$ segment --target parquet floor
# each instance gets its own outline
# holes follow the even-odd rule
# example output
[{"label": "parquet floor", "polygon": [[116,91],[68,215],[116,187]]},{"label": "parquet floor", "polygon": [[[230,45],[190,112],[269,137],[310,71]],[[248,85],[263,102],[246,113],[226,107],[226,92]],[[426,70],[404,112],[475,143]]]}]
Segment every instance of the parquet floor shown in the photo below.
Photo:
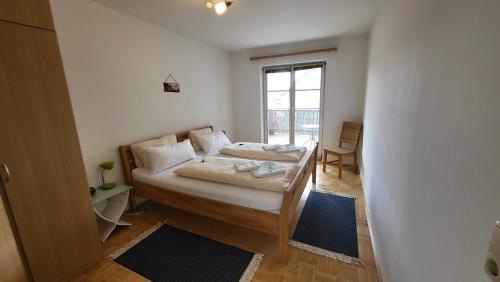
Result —
[{"label": "parquet floor", "polygon": [[[125,245],[146,230],[160,221],[167,219],[169,224],[191,232],[251,251],[263,253],[264,258],[260,267],[254,276],[254,281],[359,281],[374,282],[378,281],[377,274],[367,222],[365,211],[365,204],[360,177],[349,171],[345,171],[343,179],[338,179],[336,168],[329,165],[325,174],[318,165],[318,178],[316,189],[350,194],[358,197],[356,201],[357,226],[360,257],[365,266],[359,266],[337,262],[331,259],[290,247],[288,265],[283,265],[278,260],[277,239],[273,236],[170,208],[157,204],[152,204],[151,212],[141,215],[134,215],[126,216],[124,220],[131,222],[132,226],[122,228],[114,232],[103,245],[103,253],[100,261],[79,277],[76,281],[144,281],[144,278],[112,261],[108,256],[116,250]],[[312,186],[309,182],[301,202],[302,207]]]}]

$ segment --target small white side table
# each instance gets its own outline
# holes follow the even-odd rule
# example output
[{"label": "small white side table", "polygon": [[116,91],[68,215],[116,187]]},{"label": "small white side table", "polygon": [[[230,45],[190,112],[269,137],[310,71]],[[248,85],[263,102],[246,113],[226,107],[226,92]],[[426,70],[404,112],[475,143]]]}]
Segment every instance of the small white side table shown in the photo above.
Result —
[{"label": "small white side table", "polygon": [[130,223],[119,220],[125,210],[128,201],[129,191],[132,187],[127,185],[119,184],[115,188],[107,190],[96,189],[95,194],[91,197],[97,219],[98,228],[100,233],[100,237],[102,242],[106,240],[115,228],[117,226],[130,226]]}]

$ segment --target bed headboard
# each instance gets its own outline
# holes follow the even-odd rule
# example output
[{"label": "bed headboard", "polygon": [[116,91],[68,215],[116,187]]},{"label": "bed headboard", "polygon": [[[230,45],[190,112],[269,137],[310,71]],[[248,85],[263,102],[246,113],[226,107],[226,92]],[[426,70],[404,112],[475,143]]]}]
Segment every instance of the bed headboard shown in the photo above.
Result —
[{"label": "bed headboard", "polygon": [[[119,152],[121,161],[126,184],[131,185],[132,183],[132,170],[136,168],[135,160],[131,151],[131,145],[140,142],[156,138],[147,138],[149,139],[142,140],[129,144],[119,146]],[[178,143],[188,139],[189,131],[185,131],[181,132],[175,133]],[[211,126],[206,126],[198,128],[192,129],[190,130],[194,130],[209,127],[213,130],[213,126],[209,125]],[[164,135],[157,138],[160,138],[170,133]]]}]

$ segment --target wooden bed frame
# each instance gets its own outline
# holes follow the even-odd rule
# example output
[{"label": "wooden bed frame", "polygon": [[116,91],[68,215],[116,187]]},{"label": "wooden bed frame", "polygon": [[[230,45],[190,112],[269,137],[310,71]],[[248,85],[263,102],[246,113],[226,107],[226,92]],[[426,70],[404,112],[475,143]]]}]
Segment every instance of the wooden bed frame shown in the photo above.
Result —
[{"label": "wooden bed frame", "polygon": [[[132,176],[132,170],[136,168],[135,162],[130,148],[131,144],[119,146],[119,150],[126,182],[129,185],[133,186],[129,199],[130,209],[135,210],[135,197],[139,196],[169,206],[197,214],[255,230],[278,236],[280,257],[281,262],[286,264],[288,260],[288,242],[293,228],[292,224],[294,216],[304,190],[312,173],[312,182],[316,184],[317,155],[318,145],[316,142],[314,150],[304,166],[297,174],[289,187],[283,194],[283,198],[279,214],[226,203],[201,197],[162,188],[134,180]],[[188,131],[184,132],[176,133],[177,141],[180,142],[188,138]],[[205,126],[212,128],[212,126]]]}]

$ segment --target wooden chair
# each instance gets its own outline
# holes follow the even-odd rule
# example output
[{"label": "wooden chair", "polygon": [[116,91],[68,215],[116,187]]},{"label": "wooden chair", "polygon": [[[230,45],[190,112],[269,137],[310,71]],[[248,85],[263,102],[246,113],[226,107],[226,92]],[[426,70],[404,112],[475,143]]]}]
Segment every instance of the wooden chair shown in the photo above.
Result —
[{"label": "wooden chair", "polygon": [[[359,169],[357,161],[357,154],[358,146],[362,132],[362,124],[353,122],[344,122],[342,128],[341,134],[338,147],[324,148],[322,157],[323,161],[323,172],[326,172],[326,163],[333,163],[338,165],[339,172],[338,174],[339,178],[342,178],[342,170],[348,165],[344,165],[344,158],[349,156],[353,156],[354,160],[354,172],[359,175]],[[327,160],[328,154],[336,156],[337,160],[332,161],[328,162]],[[352,148],[345,147],[344,144],[348,144],[352,145]]]}]

